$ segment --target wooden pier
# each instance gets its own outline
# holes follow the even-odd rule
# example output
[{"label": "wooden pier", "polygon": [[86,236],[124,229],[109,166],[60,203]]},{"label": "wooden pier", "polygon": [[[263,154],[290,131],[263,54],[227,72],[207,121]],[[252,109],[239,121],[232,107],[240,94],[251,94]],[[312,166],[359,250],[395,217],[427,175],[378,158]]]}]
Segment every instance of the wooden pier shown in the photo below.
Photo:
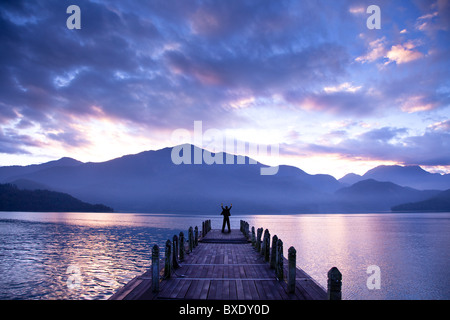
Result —
[{"label": "wooden pier", "polygon": [[341,275],[337,268],[332,268],[328,274],[328,290],[323,289],[318,283],[302,270],[295,266],[296,254],[294,247],[289,248],[287,259],[283,254],[283,242],[276,236],[272,236],[272,246],[270,246],[270,234],[268,230],[259,229],[252,228],[251,232],[247,222],[241,221],[240,230],[234,229],[229,233],[223,233],[219,230],[212,230],[210,220],[203,222],[201,232],[190,227],[186,238],[183,233],[166,242],[164,259],[160,260],[159,247],[155,245],[152,251],[152,268],[143,274],[136,277],[113,295],[110,300],[253,300],[341,300]]}]

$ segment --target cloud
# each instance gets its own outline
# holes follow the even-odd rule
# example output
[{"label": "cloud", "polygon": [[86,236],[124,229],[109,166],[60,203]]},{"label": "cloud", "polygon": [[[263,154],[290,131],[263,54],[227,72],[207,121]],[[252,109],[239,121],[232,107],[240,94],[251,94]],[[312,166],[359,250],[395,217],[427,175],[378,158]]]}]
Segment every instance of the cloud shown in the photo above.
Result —
[{"label": "cloud", "polygon": [[42,144],[28,135],[20,134],[15,130],[8,129],[4,130],[0,127],[0,153],[15,154],[31,154],[25,147],[40,147]]},{"label": "cloud", "polygon": [[411,40],[409,42],[402,44],[392,46],[390,50],[386,53],[386,57],[390,60],[386,64],[393,62],[395,62],[398,64],[407,63],[424,57],[424,54],[416,50],[415,51],[416,46]]},{"label": "cloud", "polygon": [[425,96],[419,96],[415,95],[417,96],[409,96],[408,98],[401,102],[401,110],[408,113],[411,113],[423,111],[427,111],[435,109],[438,105],[438,103],[434,101],[429,101],[427,97]]},{"label": "cloud", "polygon": [[369,51],[366,55],[360,56],[355,59],[355,61],[363,63],[369,62],[373,62],[377,60],[386,56],[387,50],[385,46],[386,44],[386,37],[383,37],[369,42],[368,47],[369,47]]},{"label": "cloud", "polygon": [[[308,115],[311,126],[317,126],[326,117],[339,121],[350,119],[374,124],[380,114],[401,110],[407,117],[411,112],[420,117],[449,106],[448,81],[448,45],[442,40],[447,34],[441,33],[432,41],[424,37],[424,32],[431,32],[433,25],[444,31],[446,3],[440,0],[432,4],[410,4],[402,16],[392,17],[392,23],[401,26],[392,32],[388,23],[383,26],[383,33],[364,33],[364,37],[357,37],[366,30],[363,7],[355,0],[345,2],[272,0],[252,1],[121,1],[77,1],[82,10],[82,29],[74,31],[65,28],[67,1],[53,0],[43,2],[17,1],[0,2],[0,41],[2,45],[0,62],[0,152],[23,153],[47,143],[71,150],[91,148],[94,140],[90,133],[95,124],[108,123],[104,131],[123,126],[122,132],[132,136],[134,127],[139,135],[151,137],[179,128],[191,128],[194,120],[202,120],[207,127],[279,128],[280,124]],[[363,155],[388,158],[390,150],[394,156],[401,140],[411,146],[432,137],[445,138],[444,133],[430,128],[427,136],[406,141],[407,132],[389,128],[353,137],[347,128],[334,128],[315,149],[327,152],[331,150],[352,156]],[[389,22],[389,12],[397,12],[397,5],[390,5],[383,13]],[[414,23],[419,21],[428,25],[419,30]],[[287,139],[295,140],[295,129]],[[376,66],[385,64],[386,68],[377,70]],[[401,27],[409,32],[399,34]],[[380,154],[373,152],[376,147],[380,148]]]},{"label": "cloud", "polygon": [[337,86],[330,86],[324,87],[325,94],[326,93],[344,92],[348,92],[353,93],[361,89],[363,87],[361,86],[355,86],[348,82],[345,82]]},{"label": "cloud", "polygon": [[306,149],[312,154],[333,154],[345,158],[353,160],[382,161],[392,161],[406,165],[445,166],[450,165],[450,126],[447,120],[428,127],[424,134],[420,135],[409,135],[409,130],[405,128],[384,127],[367,131],[355,136],[345,134],[340,132],[340,138],[337,143],[333,144],[329,143],[302,145],[303,153]]},{"label": "cloud", "polygon": [[398,64],[407,63],[424,57],[424,54],[416,49],[418,46],[416,41],[408,41],[405,43],[392,45],[389,50],[386,38],[387,37],[383,37],[372,41],[368,44],[369,49],[368,53],[362,56],[358,57],[354,60],[361,63],[374,62],[378,60],[383,59],[387,60],[384,64],[386,65],[390,63],[395,62]]},{"label": "cloud", "polygon": [[365,8],[361,6],[352,6],[351,8],[350,6],[349,12],[355,15],[361,15],[366,13],[366,8]]},{"label": "cloud", "polygon": [[375,114],[380,111],[379,104],[379,98],[371,94],[370,88],[366,90],[360,86],[354,86],[348,83],[344,83],[336,86],[326,86],[322,92],[291,92],[285,95],[286,101],[294,105],[299,109],[328,114],[344,118],[350,116],[358,118]]}]

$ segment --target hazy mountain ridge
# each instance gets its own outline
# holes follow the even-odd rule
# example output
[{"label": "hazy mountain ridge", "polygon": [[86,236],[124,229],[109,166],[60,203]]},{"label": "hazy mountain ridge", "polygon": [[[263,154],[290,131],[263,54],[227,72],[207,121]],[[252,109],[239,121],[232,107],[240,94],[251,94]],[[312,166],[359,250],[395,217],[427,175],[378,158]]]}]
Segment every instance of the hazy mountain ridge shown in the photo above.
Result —
[{"label": "hazy mountain ridge", "polygon": [[[246,157],[246,164],[227,165],[223,164],[205,164],[175,165],[171,159],[172,147],[154,151],[146,151],[133,155],[129,155],[99,163],[82,163],[69,157],[39,165],[20,167],[0,167],[0,183],[24,180],[28,183],[47,186],[52,190],[67,193],[83,201],[91,203],[104,203],[117,211],[128,212],[165,212],[216,213],[221,202],[234,204],[233,213],[292,213],[389,211],[392,206],[407,202],[425,200],[438,194],[436,190],[423,191],[371,179],[364,179],[365,175],[372,176],[394,169],[400,172],[404,167],[373,169],[361,177],[364,181],[358,181],[350,186],[345,184],[345,179],[337,180],[329,175],[311,175],[298,168],[290,166],[280,166],[277,174],[272,176],[261,176],[260,170],[264,165],[259,163],[250,165]],[[190,146],[192,158],[195,150],[203,151],[194,146]],[[417,171],[424,177],[433,174]],[[216,157],[226,157],[225,153],[217,153]],[[349,175],[353,179],[359,180],[357,175]],[[402,174],[395,174],[397,181]]]},{"label": "hazy mountain ridge", "polygon": [[433,212],[450,212],[450,189],[445,191],[441,192],[435,196],[425,200],[406,203],[398,205],[392,207],[392,211],[406,211],[410,212],[410,211]]},{"label": "hazy mountain ridge", "polygon": [[352,173],[348,174],[338,180],[342,183],[349,185],[356,183],[363,180],[372,179],[382,182],[387,181],[392,182],[398,185],[413,188],[420,190],[434,189],[439,190],[445,190],[450,188],[450,174],[446,174],[442,175],[437,173],[431,173],[426,171],[419,166],[397,166],[399,165],[388,166],[382,165],[367,171],[363,176]]},{"label": "hazy mountain ridge", "polygon": [[95,205],[83,202],[69,195],[64,193],[45,190],[26,190],[18,188],[16,185],[10,184],[0,184],[0,211],[22,211],[51,212],[113,212],[113,209],[100,204],[95,204]]},{"label": "hazy mountain ridge", "polygon": [[336,197],[336,201],[346,208],[348,212],[356,212],[361,211],[365,212],[370,211],[385,211],[397,204],[413,201],[418,201],[425,200],[438,194],[441,191],[435,190],[418,190],[408,187],[403,187],[391,182],[382,182],[372,179],[368,179],[356,183],[349,187],[342,188],[335,193]]}]

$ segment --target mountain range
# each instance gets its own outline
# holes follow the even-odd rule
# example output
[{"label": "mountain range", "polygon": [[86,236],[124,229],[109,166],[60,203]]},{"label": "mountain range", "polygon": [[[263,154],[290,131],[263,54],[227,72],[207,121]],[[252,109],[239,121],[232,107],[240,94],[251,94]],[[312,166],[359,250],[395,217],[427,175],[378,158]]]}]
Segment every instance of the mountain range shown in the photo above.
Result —
[{"label": "mountain range", "polygon": [[[267,166],[260,163],[252,164],[251,159],[245,156],[245,163],[232,165],[220,164],[174,164],[171,158],[173,148],[165,148],[160,150],[143,152],[97,163],[84,163],[68,157],[38,165],[0,167],[0,183],[15,183],[19,188],[31,190],[42,189],[66,193],[87,203],[101,203],[119,212],[201,213],[216,214],[220,208],[220,204],[233,203],[233,213],[307,213],[330,212],[359,212],[390,211],[391,207],[406,203],[427,200],[450,188],[450,175],[432,174],[419,167],[383,166],[372,169],[362,176],[350,174],[338,180],[330,175],[321,174],[311,175],[296,167],[288,166],[280,166],[277,175],[260,175],[260,169]],[[192,145],[183,145],[184,150],[190,147],[191,155],[204,150]],[[225,159],[230,156],[224,153],[216,153],[215,158]],[[237,163],[237,156],[233,156],[234,163]]]},{"label": "mountain range", "polygon": [[409,187],[421,190],[430,189],[446,190],[450,188],[450,174],[446,174],[442,175],[438,173],[431,173],[426,171],[419,166],[404,166],[394,165],[390,166],[382,165],[367,171],[363,176],[352,173],[346,175],[338,181],[347,185],[351,185],[357,182],[369,179],[373,179],[379,181],[388,181],[402,186]]}]

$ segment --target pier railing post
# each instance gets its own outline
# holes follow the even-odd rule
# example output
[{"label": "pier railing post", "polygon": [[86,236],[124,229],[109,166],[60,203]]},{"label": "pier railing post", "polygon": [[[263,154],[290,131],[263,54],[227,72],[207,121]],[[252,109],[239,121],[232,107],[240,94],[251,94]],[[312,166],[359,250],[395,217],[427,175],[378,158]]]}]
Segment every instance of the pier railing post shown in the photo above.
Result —
[{"label": "pier railing post", "polygon": [[256,241],[255,230],[254,226],[252,226],[251,231],[251,238],[252,246],[255,247],[256,245]]},{"label": "pier railing post", "polygon": [[265,241],[267,233],[267,229],[266,229],[263,234],[261,244],[260,251],[261,255],[264,255],[265,245]]},{"label": "pier railing post", "polygon": [[258,228],[257,231],[256,245],[255,247],[257,252],[260,252],[261,248],[261,240],[263,229],[264,228]]},{"label": "pier railing post", "polygon": [[288,270],[287,285],[288,293],[293,293],[295,292],[296,274],[296,252],[295,248],[291,246],[288,250]]},{"label": "pier railing post", "polygon": [[169,278],[171,277],[172,269],[172,244],[170,240],[168,240],[166,241],[165,252],[165,259],[164,274],[164,278]]},{"label": "pier railing post", "polygon": [[194,231],[194,248],[198,246],[198,228],[199,227],[195,226]]},{"label": "pier railing post", "polygon": [[278,239],[277,235],[274,235],[272,238],[272,246],[271,251],[270,264],[270,268],[272,269],[276,269],[276,261],[277,243]]},{"label": "pier railing post", "polygon": [[245,222],[245,235],[248,240],[250,239],[250,227],[248,223],[249,222]]},{"label": "pier railing post", "polygon": [[188,234],[189,249],[189,253],[192,253],[193,251],[194,243],[193,228],[191,227],[189,227]]},{"label": "pier railing post", "polygon": [[179,237],[180,243],[179,254],[179,258],[180,262],[183,261],[184,261],[185,255],[185,240],[184,233],[182,232],[180,232]]},{"label": "pier railing post", "polygon": [[342,298],[341,287],[342,289],[342,274],[335,266],[328,271],[328,285],[327,292],[328,300],[341,300]]},{"label": "pier railing post", "polygon": [[268,229],[266,229],[264,233],[263,246],[263,248],[262,253],[266,262],[269,262],[270,256],[270,234]]},{"label": "pier railing post", "polygon": [[173,250],[172,254],[173,258],[173,268],[175,269],[180,267],[178,263],[179,249],[179,244],[177,235],[174,235],[173,238]]},{"label": "pier railing post", "polygon": [[281,239],[278,239],[277,243],[276,258],[276,276],[279,280],[283,280],[284,279],[283,262],[283,243]]},{"label": "pier railing post", "polygon": [[151,266],[152,272],[152,291],[154,292],[158,292],[159,290],[159,280],[160,266],[159,257],[160,251],[158,246],[154,245],[152,249],[152,268]]}]

